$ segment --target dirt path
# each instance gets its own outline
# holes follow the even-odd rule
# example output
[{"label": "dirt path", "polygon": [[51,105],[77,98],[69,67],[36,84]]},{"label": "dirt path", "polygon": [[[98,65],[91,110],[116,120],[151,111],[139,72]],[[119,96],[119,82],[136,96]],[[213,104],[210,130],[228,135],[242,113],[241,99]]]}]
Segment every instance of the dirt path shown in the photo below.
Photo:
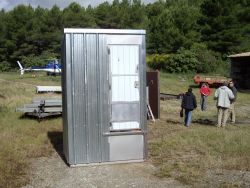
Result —
[{"label": "dirt path", "polygon": [[91,188],[126,188],[130,187],[141,188],[150,188],[154,187],[158,188],[179,188],[188,187],[183,185],[177,181],[172,179],[159,179],[153,175],[154,170],[154,166],[147,162],[141,163],[119,164],[81,167],[69,168],[57,153],[55,153],[50,157],[44,157],[36,159],[32,159],[31,163],[30,176],[30,183],[23,188],[34,188],[32,187],[47,188]]}]

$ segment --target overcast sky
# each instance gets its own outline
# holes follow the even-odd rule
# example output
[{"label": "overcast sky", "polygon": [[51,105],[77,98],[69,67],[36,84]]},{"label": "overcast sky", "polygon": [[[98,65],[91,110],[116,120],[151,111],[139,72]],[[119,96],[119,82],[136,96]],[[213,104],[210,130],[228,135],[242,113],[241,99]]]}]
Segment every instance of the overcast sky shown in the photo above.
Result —
[{"label": "overcast sky", "polygon": [[[29,5],[29,4],[34,7],[37,7],[38,5],[45,8],[50,8],[55,4],[61,8],[63,8],[62,9],[66,7],[72,2],[77,2],[81,5],[85,7],[86,7],[89,5],[95,6],[106,1],[112,2],[114,0],[0,0],[0,9],[10,10],[14,7],[20,4]],[[157,0],[141,0],[141,2],[146,3],[150,3],[155,1]]]}]

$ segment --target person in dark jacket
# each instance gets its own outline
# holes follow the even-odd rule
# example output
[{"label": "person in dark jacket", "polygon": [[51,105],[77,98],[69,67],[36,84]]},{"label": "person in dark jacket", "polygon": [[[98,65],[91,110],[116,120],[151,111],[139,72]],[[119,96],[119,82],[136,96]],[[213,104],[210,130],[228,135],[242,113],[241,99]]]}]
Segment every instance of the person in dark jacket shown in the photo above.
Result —
[{"label": "person in dark jacket", "polygon": [[192,112],[197,106],[196,98],[194,94],[192,92],[192,88],[190,88],[189,87],[188,92],[187,92],[183,95],[182,104],[181,103],[182,110],[185,109],[185,118],[184,120],[186,128],[187,126],[188,128],[190,124],[192,119]]},{"label": "person in dark jacket", "polygon": [[235,112],[235,104],[237,96],[237,90],[234,85],[234,82],[232,81],[230,81],[228,85],[229,89],[231,89],[232,93],[233,91],[234,99],[230,100],[229,114],[230,120],[231,118],[231,123],[234,124],[235,122],[235,115],[236,117]]}]

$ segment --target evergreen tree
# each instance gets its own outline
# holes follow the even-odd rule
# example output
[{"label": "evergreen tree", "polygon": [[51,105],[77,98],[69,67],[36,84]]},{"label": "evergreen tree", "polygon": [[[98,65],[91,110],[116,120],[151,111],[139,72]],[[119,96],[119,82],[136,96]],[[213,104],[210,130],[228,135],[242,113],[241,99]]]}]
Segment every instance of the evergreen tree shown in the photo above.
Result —
[{"label": "evergreen tree", "polygon": [[240,26],[237,14],[240,9],[244,9],[240,0],[205,0],[201,6],[201,11],[203,16],[200,20],[202,39],[207,44],[208,48],[213,49],[211,50],[217,51],[223,54],[230,52],[235,46],[239,46],[241,44],[242,30]]},{"label": "evergreen tree", "polygon": [[[250,0],[159,0],[153,3],[145,5],[139,0],[113,0],[113,3],[105,2],[95,7],[88,6],[87,8],[81,6],[77,3],[72,3],[62,11],[56,5],[49,9],[39,7],[35,8],[30,6],[20,5],[7,12],[3,10],[0,11],[0,70],[8,70],[10,66],[16,67],[16,60],[27,60],[27,62],[41,62],[37,59],[43,59],[46,57],[60,57],[61,40],[63,36],[63,28],[69,27],[78,28],[97,28],[128,29],[147,29],[147,53],[151,54],[156,53],[160,53],[170,54],[173,58],[175,54],[182,58],[182,53],[190,53],[186,50],[192,49],[195,43],[202,47],[205,43],[206,48],[190,52],[199,54],[199,60],[205,53],[206,59],[201,61],[211,62],[215,54],[220,54],[225,55],[250,50]],[[36,61],[31,60],[36,58]]]}]

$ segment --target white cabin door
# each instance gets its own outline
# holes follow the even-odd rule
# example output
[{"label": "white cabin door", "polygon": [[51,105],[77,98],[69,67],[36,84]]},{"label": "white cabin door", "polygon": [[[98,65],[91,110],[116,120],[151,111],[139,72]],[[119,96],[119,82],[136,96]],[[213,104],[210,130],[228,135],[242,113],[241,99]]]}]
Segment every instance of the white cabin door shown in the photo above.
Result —
[{"label": "white cabin door", "polygon": [[109,45],[110,71],[110,90],[111,112],[111,130],[121,130],[136,129],[140,128],[139,121],[140,123],[140,110],[139,75],[139,45]]}]

